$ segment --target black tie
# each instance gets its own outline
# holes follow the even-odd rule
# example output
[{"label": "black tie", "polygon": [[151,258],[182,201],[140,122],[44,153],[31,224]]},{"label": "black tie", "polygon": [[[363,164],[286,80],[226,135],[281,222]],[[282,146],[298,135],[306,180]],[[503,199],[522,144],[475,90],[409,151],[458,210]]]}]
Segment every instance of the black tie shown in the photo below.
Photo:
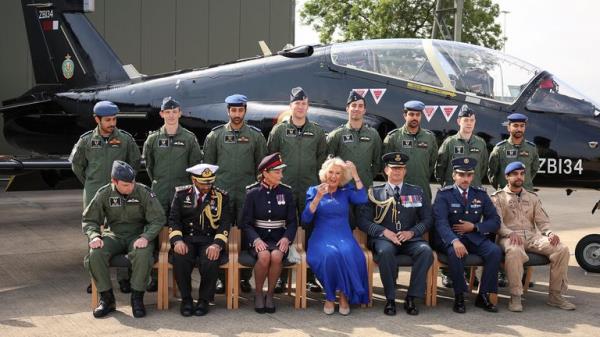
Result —
[{"label": "black tie", "polygon": [[468,202],[467,191],[466,190],[462,192],[462,195],[465,206],[469,203]]},{"label": "black tie", "polygon": [[397,203],[398,202],[400,201],[400,188],[397,186],[395,186],[394,189],[394,197]]}]

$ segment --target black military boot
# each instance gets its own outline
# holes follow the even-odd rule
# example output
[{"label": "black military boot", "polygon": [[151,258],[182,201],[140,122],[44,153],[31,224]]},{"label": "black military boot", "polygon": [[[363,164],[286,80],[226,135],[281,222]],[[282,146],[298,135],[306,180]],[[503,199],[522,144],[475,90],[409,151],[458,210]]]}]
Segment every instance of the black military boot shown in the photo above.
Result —
[{"label": "black military boot", "polygon": [[156,292],[158,289],[158,280],[153,278],[152,277],[148,285],[147,286],[146,291],[149,292]]},{"label": "black military boot", "polygon": [[100,299],[97,307],[93,311],[93,316],[96,318],[100,318],[105,316],[109,313],[116,310],[116,304],[114,294],[112,289],[100,293]]},{"label": "black military boot", "polygon": [[131,296],[131,304],[133,316],[136,318],[140,318],[145,316],[146,312],[145,307],[143,302],[144,292],[133,290]]},{"label": "black military boot", "polygon": [[121,293],[131,293],[132,290],[131,289],[130,280],[126,279],[122,280],[120,280],[118,281]]}]

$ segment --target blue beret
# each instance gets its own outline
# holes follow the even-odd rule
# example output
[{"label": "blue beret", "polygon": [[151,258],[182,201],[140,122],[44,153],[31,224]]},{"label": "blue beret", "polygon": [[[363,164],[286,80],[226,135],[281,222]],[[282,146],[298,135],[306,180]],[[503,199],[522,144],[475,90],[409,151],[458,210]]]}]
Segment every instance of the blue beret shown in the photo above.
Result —
[{"label": "blue beret", "polygon": [[112,166],[111,177],[115,179],[127,182],[131,182],[135,179],[136,173],[130,165],[123,161],[115,160]]},{"label": "blue beret", "polygon": [[175,100],[172,97],[168,96],[170,97],[165,97],[162,102],[161,109],[162,110],[168,110],[173,109],[180,108],[180,106],[179,102]]},{"label": "blue beret", "polygon": [[366,101],[362,95],[361,95],[357,92],[353,90],[351,90],[347,99],[346,105],[356,101],[363,100],[366,106]]},{"label": "blue beret", "polygon": [[514,114],[510,114],[507,118],[509,123],[514,122],[527,122],[528,118],[528,117],[522,114],[518,113],[512,113]]},{"label": "blue beret", "polygon": [[404,108],[405,110],[418,111],[422,111],[425,109],[425,105],[423,102],[414,100],[413,101],[409,101],[404,104]]},{"label": "blue beret", "polygon": [[101,101],[97,103],[96,103],[93,109],[93,113],[97,116],[99,117],[114,116],[119,112],[119,107],[118,109],[117,105],[112,102],[108,101]]},{"label": "blue beret", "polygon": [[226,96],[225,103],[229,106],[245,106],[247,102],[247,98],[245,95],[239,94],[234,94],[227,97]]},{"label": "blue beret", "polygon": [[519,161],[515,161],[510,163],[506,166],[504,173],[505,171],[505,175],[509,175],[512,172],[516,170],[518,170],[525,169],[525,165],[521,162]]},{"label": "blue beret", "polygon": [[477,160],[473,158],[467,157],[460,157],[452,160],[452,164],[453,168],[454,171],[463,172],[475,171],[474,170],[477,164]]},{"label": "blue beret", "polygon": [[398,152],[390,152],[383,155],[382,159],[387,166],[394,167],[405,167],[406,163],[409,159],[408,155]]},{"label": "blue beret", "polygon": [[458,114],[458,117],[469,117],[473,115],[474,115],[474,111],[466,104],[462,105],[460,110]]},{"label": "blue beret", "polygon": [[307,96],[303,88],[299,87],[294,87],[296,88],[292,88],[290,95],[290,103],[295,101],[307,99]]}]

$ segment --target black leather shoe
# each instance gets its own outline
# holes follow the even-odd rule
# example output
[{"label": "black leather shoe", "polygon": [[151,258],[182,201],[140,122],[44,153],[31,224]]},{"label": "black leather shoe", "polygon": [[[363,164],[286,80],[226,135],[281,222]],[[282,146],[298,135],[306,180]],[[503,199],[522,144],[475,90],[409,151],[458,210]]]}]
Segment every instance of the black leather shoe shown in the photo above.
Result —
[{"label": "black leather shoe", "polygon": [[146,291],[149,292],[156,292],[158,289],[158,280],[151,278],[151,280],[149,284],[147,286]]},{"label": "black leather shoe", "polygon": [[116,304],[113,292],[111,288],[110,290],[100,293],[100,299],[97,307],[93,311],[93,316],[96,318],[100,318],[105,316],[109,313],[116,310]]},{"label": "black leather shoe", "polygon": [[482,308],[486,311],[491,312],[498,312],[498,310],[497,306],[492,303],[491,302],[489,298],[489,294],[485,293],[486,294],[478,294],[475,302],[475,306]]},{"label": "black leather shoe", "polygon": [[90,294],[92,293],[92,287],[91,283],[87,286],[86,291],[89,295]]},{"label": "black leather shoe", "polygon": [[251,285],[250,284],[249,280],[241,280],[240,283],[240,288],[243,293],[249,293],[252,289]]},{"label": "black leather shoe", "polygon": [[263,295],[255,295],[254,299],[255,307],[255,312],[256,312],[260,314],[264,314],[266,312],[265,309],[265,296]]},{"label": "black leather shoe", "polygon": [[180,312],[182,316],[186,317],[190,317],[193,313],[194,309],[193,305],[193,301],[190,297],[190,299],[183,299],[180,306]]},{"label": "black leather shoe", "polygon": [[281,277],[277,280],[274,290],[274,293],[281,294],[279,293],[283,293],[286,286],[285,283]]},{"label": "black leather shoe", "polygon": [[145,307],[143,301],[144,292],[137,291],[133,290],[131,294],[131,304],[133,316],[136,318],[140,318],[146,316],[146,312]]},{"label": "black leather shoe", "polygon": [[317,281],[308,281],[307,284],[307,289],[311,291],[311,292],[318,293],[322,292],[322,288],[315,282]]},{"label": "black leather shoe", "polygon": [[454,301],[453,310],[454,312],[462,314],[466,313],[466,309],[464,300],[464,296],[461,292],[461,294],[456,294],[455,297]]},{"label": "black leather shoe", "polygon": [[404,307],[405,311],[410,315],[418,315],[419,313],[415,303],[414,298],[413,296],[408,296],[405,298]]},{"label": "black leather shoe", "polygon": [[207,314],[209,310],[209,306],[208,301],[204,300],[198,300],[196,306],[194,310],[194,315],[197,316],[203,316]]},{"label": "black leather shoe", "polygon": [[123,293],[131,293],[132,291],[131,287],[130,282],[129,280],[119,280],[118,283],[119,283],[120,291]]},{"label": "black leather shoe", "polygon": [[225,289],[223,283],[220,279],[217,279],[216,282],[215,293],[218,294],[223,294],[225,293]]},{"label": "black leather shoe", "polygon": [[453,282],[451,278],[447,275],[442,274],[442,285],[447,288],[453,288]]},{"label": "black leather shoe", "polygon": [[391,316],[396,315],[396,307],[395,300],[387,300],[384,309],[384,314]]}]

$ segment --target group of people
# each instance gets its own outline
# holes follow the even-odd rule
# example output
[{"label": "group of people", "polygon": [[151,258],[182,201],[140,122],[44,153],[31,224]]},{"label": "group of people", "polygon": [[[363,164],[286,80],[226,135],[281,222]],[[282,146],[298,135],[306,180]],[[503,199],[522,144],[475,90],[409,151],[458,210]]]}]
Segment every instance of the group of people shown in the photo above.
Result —
[{"label": "group of people", "polygon": [[[409,315],[418,315],[416,300],[425,296],[427,272],[433,261],[433,248],[446,257],[455,296],[453,311],[466,313],[464,294],[467,290],[463,262],[468,253],[480,255],[485,262],[476,305],[492,313],[498,310],[489,295],[497,292],[497,275],[503,251],[511,296],[510,311],[522,311],[522,274],[528,251],[547,255],[551,262],[549,304],[569,311],[576,307],[562,296],[567,288],[568,249],[550,229],[550,223],[537,195],[530,190],[538,165],[537,148],[524,139],[527,117],[518,113],[508,116],[509,139],[498,143],[489,156],[485,142],[474,134],[475,112],[465,105],[458,114],[459,133],[445,139],[439,149],[433,133],[420,127],[424,103],[412,100],[404,104],[405,125],[388,133],[383,142],[376,130],[365,123],[366,101],[359,93],[351,90],[346,103],[348,122],[327,134],[307,117],[310,99],[301,87],[291,89],[289,116],[274,127],[266,140],[260,130],[244,122],[248,98],[239,94],[226,97],[228,123],[215,127],[206,137],[202,150],[194,134],[179,125],[181,110],[178,102],[169,96],[163,100],[160,113],[165,125],[148,136],[141,155],[130,135],[116,128],[117,105],[104,100],[93,107],[97,128],[82,135],[71,155],[72,169],[84,185],[83,231],[88,237],[89,253],[84,262],[101,295],[93,316],[104,317],[116,308],[108,266],[112,256],[127,253],[132,269],[117,273],[122,292],[130,289],[133,317],[144,317],[143,292],[153,289],[156,277],[151,275],[156,237],[163,226],[168,226],[174,275],[182,296],[180,311],[183,316],[205,316],[215,293],[223,289],[218,267],[227,260],[226,250],[231,226],[238,226],[243,232],[243,248],[252,256],[255,285],[254,308],[257,313],[275,313],[274,294],[286,287],[282,270],[300,224],[307,232],[308,289],[325,293],[324,313],[332,315],[339,295],[339,314],[349,315],[351,304],[367,304],[369,296],[366,259],[351,230],[356,226],[368,235],[368,246],[378,264],[386,298],[385,315],[396,315],[395,285],[398,272],[397,255],[409,255],[413,262],[404,308]],[[136,172],[143,157],[152,184],[150,188],[135,182]],[[197,303],[192,298],[191,273],[197,265],[201,276]],[[429,183],[433,174],[443,184],[433,203]],[[481,185],[486,174],[497,191],[490,197]],[[250,292],[249,274],[241,275],[241,291]],[[372,186],[382,167],[386,183]]]}]

